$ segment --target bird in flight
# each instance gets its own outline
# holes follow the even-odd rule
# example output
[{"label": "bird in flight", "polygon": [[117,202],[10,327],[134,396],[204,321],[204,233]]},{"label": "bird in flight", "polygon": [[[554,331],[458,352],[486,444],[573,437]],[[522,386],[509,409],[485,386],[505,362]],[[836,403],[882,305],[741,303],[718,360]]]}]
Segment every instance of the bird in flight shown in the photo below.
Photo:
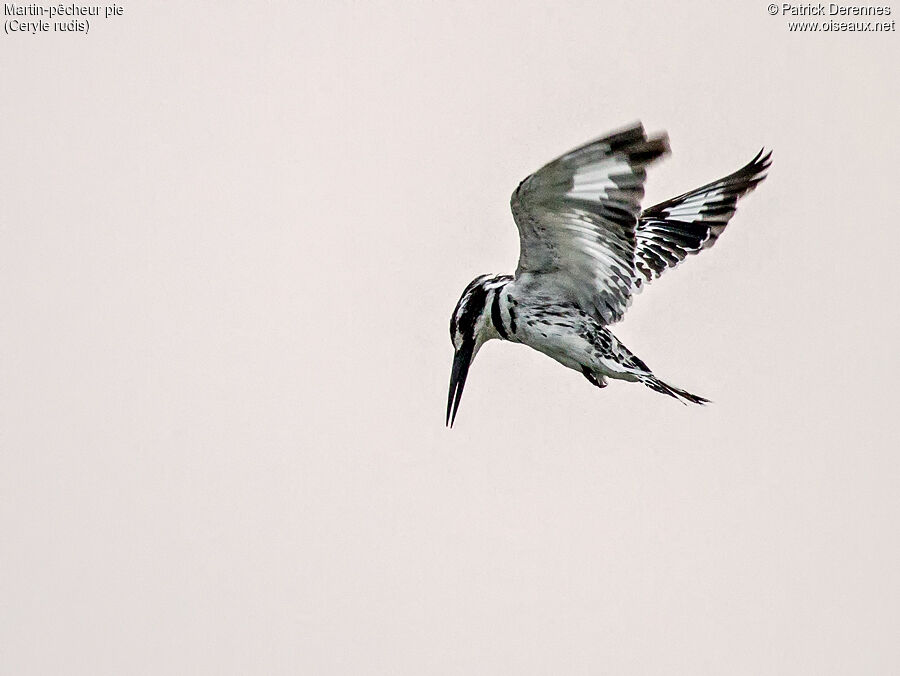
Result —
[{"label": "bird in flight", "polygon": [[705,404],[708,400],[661,381],[609,331],[608,326],[622,319],[633,294],[687,257],[714,245],[735,212],[737,200],[764,179],[772,155],[761,150],[747,165],[727,176],[641,211],[646,166],[670,151],[666,134],[647,136],[640,122],[631,126],[588,143],[562,155],[522,181],[511,196],[511,208],[520,237],[520,255],[515,275],[480,275],[466,287],[451,316],[450,333],[455,352],[447,404],[447,426],[454,423],[471,363],[484,342],[496,338],[530,347],[583,374],[590,383],[603,389],[610,378],[640,383],[685,403]]}]

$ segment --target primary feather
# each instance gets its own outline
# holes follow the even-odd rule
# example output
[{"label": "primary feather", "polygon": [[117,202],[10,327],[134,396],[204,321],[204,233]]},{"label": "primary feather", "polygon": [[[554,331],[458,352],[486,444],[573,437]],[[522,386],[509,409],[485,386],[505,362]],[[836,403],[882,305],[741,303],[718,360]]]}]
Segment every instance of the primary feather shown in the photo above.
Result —
[{"label": "primary feather", "polygon": [[666,269],[675,267],[690,254],[695,254],[714,245],[735,212],[738,199],[755,188],[765,177],[765,172],[771,164],[771,152],[761,151],[744,167],[725,177],[646,209],[641,215],[636,230],[636,269],[639,274],[635,280],[638,287],[660,276]]}]

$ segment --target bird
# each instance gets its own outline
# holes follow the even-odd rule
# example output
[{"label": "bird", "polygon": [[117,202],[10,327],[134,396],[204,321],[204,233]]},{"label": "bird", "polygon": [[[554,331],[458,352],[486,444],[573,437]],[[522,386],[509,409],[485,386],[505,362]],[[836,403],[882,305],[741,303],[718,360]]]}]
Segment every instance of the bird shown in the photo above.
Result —
[{"label": "bird", "polygon": [[519,235],[520,251],[515,274],[483,274],[474,279],[465,288],[450,318],[450,334],[454,350],[445,425],[453,427],[471,364],[484,343],[493,339],[526,345],[579,372],[595,387],[605,388],[609,379],[637,382],[686,404],[707,404],[709,400],[662,381],[609,331],[609,326],[621,320],[636,293],[667,270],[680,264],[686,257],[714,246],[735,213],[738,199],[754,189],[765,177],[773,155],[763,147],[748,164],[724,177],[642,210],[646,167],[670,152],[668,136],[664,131],[648,136],[641,122],[635,122],[561,155],[521,181],[511,196],[510,206]]}]

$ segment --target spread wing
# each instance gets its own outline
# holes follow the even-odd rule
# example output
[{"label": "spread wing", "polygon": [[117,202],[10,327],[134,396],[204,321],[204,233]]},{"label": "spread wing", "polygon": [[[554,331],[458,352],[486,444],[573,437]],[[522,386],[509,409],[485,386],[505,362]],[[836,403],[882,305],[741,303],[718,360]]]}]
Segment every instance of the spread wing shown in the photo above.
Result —
[{"label": "spread wing", "polygon": [[644,190],[645,166],[668,151],[668,140],[664,134],[647,138],[641,123],[577,148],[551,162],[524,180],[512,194],[511,207],[520,237],[520,255],[516,275],[517,282],[537,293],[549,293],[569,299],[584,311],[607,323],[619,321],[628,305],[636,282],[635,261],[635,232]]},{"label": "spread wing", "polygon": [[737,171],[723,178],[649,208],[641,214],[636,230],[635,266],[638,273],[636,281],[637,287],[658,277],[667,269],[677,266],[685,257],[710,247],[715,243],[736,211],[737,200],[750,191],[765,178],[765,170],[771,165],[770,154],[761,150],[753,160]]}]

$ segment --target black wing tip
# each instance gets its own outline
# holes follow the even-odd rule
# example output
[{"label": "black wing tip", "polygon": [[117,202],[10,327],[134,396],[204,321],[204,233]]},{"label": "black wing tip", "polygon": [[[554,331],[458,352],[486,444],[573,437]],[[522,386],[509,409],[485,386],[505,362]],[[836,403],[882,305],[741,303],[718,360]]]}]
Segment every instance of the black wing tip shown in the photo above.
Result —
[{"label": "black wing tip", "polygon": [[762,147],[753,159],[731,176],[735,177],[742,176],[753,176],[756,181],[764,179],[766,175],[756,176],[768,170],[772,163],[772,156],[773,152],[770,148],[767,152],[765,147]]},{"label": "black wing tip", "polygon": [[623,154],[631,165],[637,168],[649,163],[670,152],[669,138],[667,132],[658,132],[647,136],[642,123],[638,122],[624,130],[609,136],[605,140],[610,152]]},{"label": "black wing tip", "polygon": [[671,200],[669,202],[676,202],[686,197],[714,188],[721,188],[736,199],[741,197],[752,190],[767,177],[767,171],[772,165],[772,151],[762,147],[750,162],[726,176]]},{"label": "black wing tip", "polygon": [[766,173],[772,164],[772,157],[773,151],[762,147],[753,159],[741,168],[721,181],[723,185],[733,191],[738,198],[755,189],[757,185],[767,178],[768,174]]},{"label": "black wing tip", "polygon": [[593,151],[598,150],[603,154],[624,154],[630,162],[641,164],[649,162],[670,151],[669,138],[665,132],[654,133],[648,136],[642,122],[638,120],[623,126],[613,131],[574,148],[558,158],[551,164],[579,157],[583,158]]},{"label": "black wing tip", "polygon": [[664,132],[648,138],[626,150],[627,155],[629,162],[633,165],[642,165],[653,161],[670,152],[670,148],[668,135]]},{"label": "black wing tip", "polygon": [[602,142],[609,146],[611,150],[618,150],[635,142],[643,140],[647,137],[643,124],[640,120],[635,120],[604,136],[597,139],[598,142]]},{"label": "black wing tip", "polygon": [[654,160],[659,155],[670,151],[669,138],[665,132],[659,132],[648,136],[640,119],[621,127],[617,130],[597,139],[594,143],[601,143],[607,146],[610,152],[622,152],[628,154],[629,158],[633,156],[640,158],[640,154],[645,152],[651,155]]}]

